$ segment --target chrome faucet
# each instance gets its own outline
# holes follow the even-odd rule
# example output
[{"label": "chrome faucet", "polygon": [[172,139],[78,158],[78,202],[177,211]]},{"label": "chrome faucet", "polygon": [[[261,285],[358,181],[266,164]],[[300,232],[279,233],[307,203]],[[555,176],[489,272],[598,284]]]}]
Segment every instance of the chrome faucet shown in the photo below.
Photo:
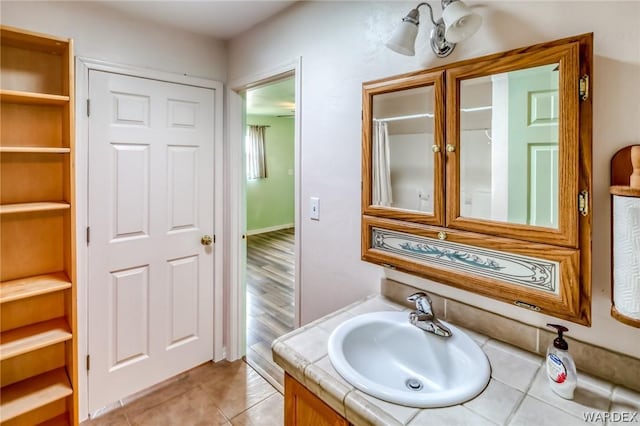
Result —
[{"label": "chrome faucet", "polygon": [[409,315],[409,320],[411,324],[425,331],[444,337],[449,337],[453,334],[450,329],[442,324],[435,316],[433,311],[431,299],[428,295],[422,292],[418,292],[406,298],[408,301],[415,302],[416,310],[411,312]]}]

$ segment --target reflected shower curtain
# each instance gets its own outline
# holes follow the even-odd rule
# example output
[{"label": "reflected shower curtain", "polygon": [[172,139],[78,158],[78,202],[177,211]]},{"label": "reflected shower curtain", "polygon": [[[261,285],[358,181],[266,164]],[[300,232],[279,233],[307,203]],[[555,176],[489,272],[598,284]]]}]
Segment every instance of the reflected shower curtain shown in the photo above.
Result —
[{"label": "reflected shower curtain", "polygon": [[265,144],[265,132],[266,126],[253,125],[249,125],[248,130],[246,143],[247,179],[259,179],[266,178]]},{"label": "reflected shower curtain", "polygon": [[387,123],[376,121],[374,123],[373,136],[372,175],[373,179],[372,186],[372,204],[382,206],[391,206],[392,200],[392,194],[390,170],[389,140]]}]

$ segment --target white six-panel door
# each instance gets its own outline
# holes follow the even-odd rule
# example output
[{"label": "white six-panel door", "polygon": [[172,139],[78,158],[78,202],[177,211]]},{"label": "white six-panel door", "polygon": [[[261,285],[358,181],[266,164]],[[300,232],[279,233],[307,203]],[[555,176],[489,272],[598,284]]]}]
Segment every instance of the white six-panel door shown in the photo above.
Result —
[{"label": "white six-panel door", "polygon": [[113,402],[213,358],[213,246],[201,244],[203,235],[213,235],[214,165],[214,90],[91,70],[89,74],[89,94],[91,101],[89,124],[89,281],[88,285],[89,411],[93,412]]}]

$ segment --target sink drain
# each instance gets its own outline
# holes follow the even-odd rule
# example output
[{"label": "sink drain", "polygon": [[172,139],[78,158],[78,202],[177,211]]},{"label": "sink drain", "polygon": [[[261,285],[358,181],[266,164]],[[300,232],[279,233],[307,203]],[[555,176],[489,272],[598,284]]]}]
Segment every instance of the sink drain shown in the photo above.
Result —
[{"label": "sink drain", "polygon": [[406,387],[411,390],[415,391],[419,391],[423,388],[423,384],[418,380],[413,378],[408,378],[405,382]]}]

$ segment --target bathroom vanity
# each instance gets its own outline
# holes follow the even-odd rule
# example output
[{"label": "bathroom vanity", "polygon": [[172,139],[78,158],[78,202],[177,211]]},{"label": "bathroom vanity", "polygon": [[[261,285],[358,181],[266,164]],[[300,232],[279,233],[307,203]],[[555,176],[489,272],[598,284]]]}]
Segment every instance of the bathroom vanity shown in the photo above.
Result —
[{"label": "bathroom vanity", "polygon": [[273,358],[285,371],[285,425],[396,425],[459,424],[492,425],[499,424],[584,425],[584,412],[608,413],[613,411],[624,412],[640,411],[640,393],[613,384],[580,371],[575,400],[570,401],[560,398],[549,389],[541,355],[520,349],[466,329],[464,332],[472,337],[485,353],[491,365],[491,378],[488,385],[480,395],[462,404],[441,408],[412,408],[383,401],[358,390],[339,375],[333,367],[328,355],[327,344],[332,331],[345,321],[362,314],[381,311],[406,312],[407,318],[411,309],[379,295],[374,295],[337,311],[277,339],[272,346]]}]

